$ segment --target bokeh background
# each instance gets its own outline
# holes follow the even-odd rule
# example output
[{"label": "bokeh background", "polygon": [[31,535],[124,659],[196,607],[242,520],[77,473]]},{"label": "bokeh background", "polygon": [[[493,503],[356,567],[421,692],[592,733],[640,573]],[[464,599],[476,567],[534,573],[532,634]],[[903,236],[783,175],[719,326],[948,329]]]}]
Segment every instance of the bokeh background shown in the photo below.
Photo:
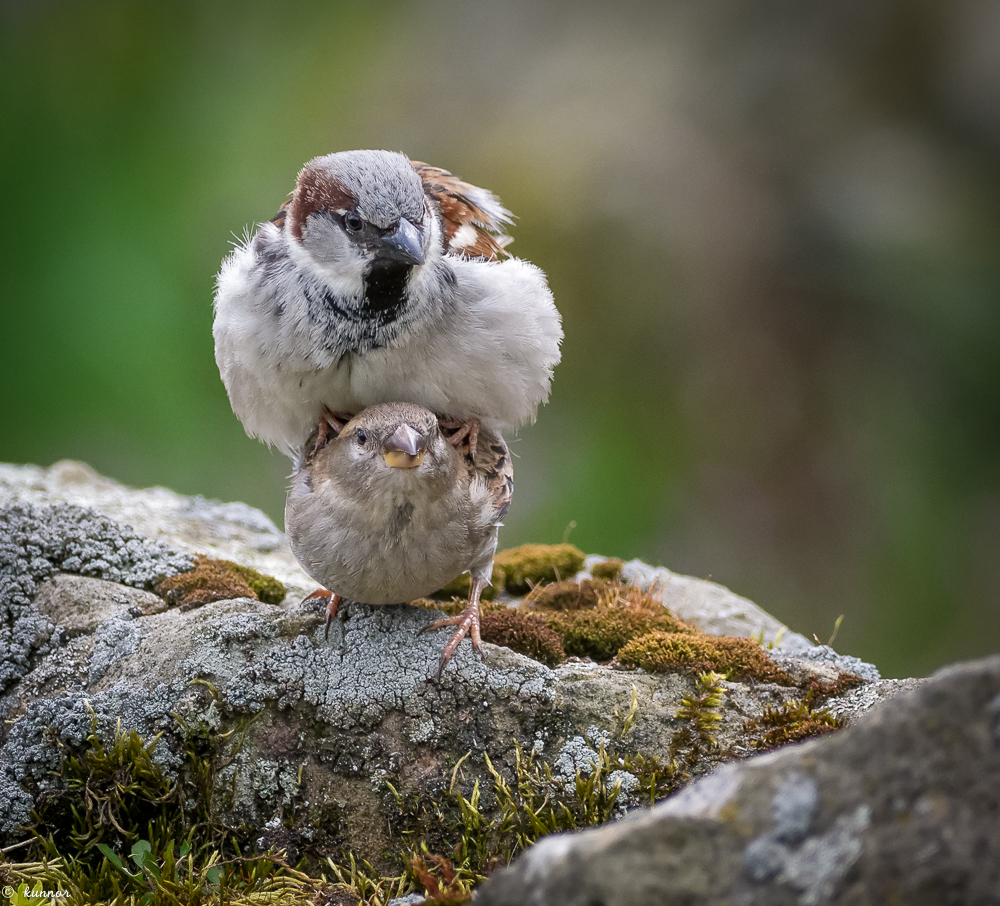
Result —
[{"label": "bokeh background", "polygon": [[996,0],[840,0],[832,2],[476,3],[24,2],[0,3],[0,311],[0,460],[44,464],[72,456],[123,482],[251,502],[281,523],[287,463],[242,433],[215,369],[210,331],[213,277],[235,234],[275,213],[306,158],[361,146],[402,150],[494,190],[519,217],[512,250],[546,269],[565,322],[566,340],[550,403],[517,441],[517,492],[501,544],[569,539],[588,551],[647,560],[720,582],[754,599],[798,630],[826,640],[844,613],[836,647],[878,663],[887,675],[911,675],[1000,647],[1000,10]]}]

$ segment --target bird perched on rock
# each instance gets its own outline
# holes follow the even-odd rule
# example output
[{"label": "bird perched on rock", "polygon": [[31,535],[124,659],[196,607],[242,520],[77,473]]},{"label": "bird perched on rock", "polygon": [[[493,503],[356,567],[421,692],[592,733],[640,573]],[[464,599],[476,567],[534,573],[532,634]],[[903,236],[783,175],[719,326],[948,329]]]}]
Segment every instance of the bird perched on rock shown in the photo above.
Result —
[{"label": "bird perched on rock", "polygon": [[435,413],[413,404],[393,403],[370,407],[345,424],[326,411],[320,430],[311,438],[286,498],[285,524],[292,551],[307,573],[333,593],[328,608],[327,631],[341,596],[360,603],[379,605],[403,603],[428,595],[468,570],[471,575],[470,598],[461,615],[432,622],[427,629],[450,625],[457,627],[442,653],[442,670],[465,635],[470,632],[474,648],[482,655],[478,608],[481,592],[490,581],[500,522],[507,510],[513,493],[513,472],[509,451],[502,437],[485,430],[479,432],[477,456],[473,459],[467,437],[460,449],[450,445]]},{"label": "bird perched on rock", "polygon": [[563,331],[544,274],[532,264],[505,255],[511,215],[490,192],[467,184],[450,173],[387,151],[346,151],[315,158],[302,167],[293,193],[278,214],[226,257],[216,281],[214,329],[216,359],[233,408],[247,432],[295,457],[317,424],[324,406],[335,413],[356,413],[367,406],[401,399],[420,404],[462,428],[451,438],[456,444],[471,433],[473,456],[478,425],[493,433],[529,422],[547,397]]}]

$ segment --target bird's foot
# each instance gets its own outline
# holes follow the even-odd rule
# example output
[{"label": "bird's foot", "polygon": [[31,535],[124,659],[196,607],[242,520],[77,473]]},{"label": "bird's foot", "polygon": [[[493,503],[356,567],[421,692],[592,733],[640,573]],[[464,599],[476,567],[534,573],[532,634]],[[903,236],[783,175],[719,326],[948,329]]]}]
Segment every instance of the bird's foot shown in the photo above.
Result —
[{"label": "bird's foot", "polygon": [[470,634],[473,647],[484,660],[485,656],[480,636],[480,617],[478,605],[478,601],[470,601],[460,614],[455,616],[436,620],[421,629],[419,634],[435,629],[453,625],[457,627],[443,650],[437,675],[440,677],[446,665],[451,659],[459,644],[466,635]]},{"label": "bird's foot", "polygon": [[303,604],[310,600],[327,599],[327,616],[325,626],[325,640],[328,640],[329,630],[330,626],[337,615],[339,606],[342,600],[341,596],[325,588],[319,588],[303,599]]},{"label": "bird's foot", "polygon": [[329,440],[337,437],[343,428],[354,416],[348,413],[334,413],[325,405],[321,413],[317,431],[310,450],[310,455],[314,456],[325,447]]},{"label": "bird's foot", "polygon": [[475,463],[481,422],[479,418],[473,416],[465,419],[461,419],[439,416],[439,423],[448,443],[457,448],[462,445],[463,441],[467,441],[469,446],[468,455],[473,464]]}]

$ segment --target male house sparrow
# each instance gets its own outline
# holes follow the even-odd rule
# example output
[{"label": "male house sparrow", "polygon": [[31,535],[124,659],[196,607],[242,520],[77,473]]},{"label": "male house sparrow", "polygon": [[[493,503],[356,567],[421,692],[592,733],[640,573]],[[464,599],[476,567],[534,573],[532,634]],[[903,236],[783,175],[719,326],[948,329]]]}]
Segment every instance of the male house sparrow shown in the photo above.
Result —
[{"label": "male house sparrow", "polygon": [[449,444],[434,413],[406,402],[372,406],[342,426],[334,416],[325,413],[326,428],[309,445],[288,492],[284,521],[293,553],[309,575],[335,594],[329,605],[327,629],[341,597],[371,605],[404,603],[430,594],[467,570],[472,574],[469,602],[460,615],[430,623],[427,630],[451,624],[457,627],[443,651],[441,670],[469,631],[474,648],[482,655],[478,606],[482,590],[490,581],[500,522],[508,508],[513,491],[513,471],[509,451],[501,436],[481,430],[474,461],[466,439],[465,453]]},{"label": "male house sparrow", "polygon": [[406,399],[442,416],[463,421],[472,426],[472,451],[479,422],[493,433],[533,420],[538,405],[547,399],[553,367],[558,363],[562,327],[543,273],[530,263],[504,256],[510,214],[490,192],[467,184],[446,171],[408,160],[403,154],[383,151],[347,151],[314,158],[299,173],[296,188],[277,216],[226,258],[217,277],[214,329],[216,359],[233,408],[247,431],[294,457],[317,424],[324,406],[335,413],[354,413],[374,404]]}]

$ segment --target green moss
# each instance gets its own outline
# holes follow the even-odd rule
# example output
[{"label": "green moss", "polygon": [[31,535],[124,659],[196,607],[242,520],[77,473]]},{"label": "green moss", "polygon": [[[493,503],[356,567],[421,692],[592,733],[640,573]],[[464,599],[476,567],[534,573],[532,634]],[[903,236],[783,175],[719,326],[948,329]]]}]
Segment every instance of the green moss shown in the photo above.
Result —
[{"label": "green moss", "polygon": [[[552,666],[570,656],[590,658],[597,661],[609,661],[628,642],[657,630],[675,633],[693,631],[685,623],[671,613],[654,597],[636,587],[602,580],[586,579],[580,582],[569,580],[536,586],[515,612],[502,604],[487,602],[481,606],[484,640],[509,647]],[[462,599],[440,602],[429,599],[420,599],[412,604],[454,615],[466,605]]]},{"label": "green moss", "polygon": [[766,708],[761,717],[747,722],[743,730],[748,736],[747,744],[755,751],[767,751],[784,745],[831,732],[843,728],[847,723],[842,719],[833,717],[827,710],[814,710],[804,701],[794,701],[777,708]]},{"label": "green moss", "polygon": [[561,639],[563,648],[567,656],[588,657],[599,662],[608,661],[615,657],[624,646],[636,639],[646,636],[657,630],[669,633],[677,632],[678,624],[674,617],[665,610],[658,615],[643,611],[636,611],[602,608],[594,611],[574,611],[563,613],[544,613],[544,618]]},{"label": "green moss", "polygon": [[502,577],[502,584],[511,595],[525,594],[540,583],[558,581],[570,578],[582,568],[585,558],[583,552],[570,543],[550,545],[527,544],[498,553],[494,562],[494,584],[498,584],[498,571]]},{"label": "green moss", "polygon": [[626,643],[657,630],[674,633],[690,631],[689,627],[666,609],[658,599],[634,586],[615,583],[604,580],[584,580],[578,583],[568,580],[537,588],[525,599],[522,608],[540,614],[560,636],[567,656],[588,657],[598,661],[610,661]]},{"label": "green moss", "polygon": [[[262,573],[252,568],[236,564],[231,564],[234,569],[246,582],[261,602],[274,605],[280,604],[286,598],[287,590],[283,583],[271,576]],[[226,563],[230,561],[220,561]]]},{"label": "green moss", "polygon": [[221,734],[200,723],[192,727],[180,721],[186,758],[175,779],[167,777],[152,756],[161,736],[145,742],[134,732],[118,728],[110,745],[103,744],[92,716],[92,730],[83,747],[66,750],[60,770],[62,789],[42,796],[31,828],[35,860],[11,864],[0,860],[0,880],[19,891],[56,888],[68,891],[72,903],[139,903],[157,906],[227,902],[235,906],[246,904],[310,903],[326,885],[321,879],[313,879],[287,865],[280,855],[245,856],[248,841],[224,821],[221,806],[232,801],[218,795],[218,771],[232,760],[241,745],[249,719]]},{"label": "green moss", "polygon": [[624,564],[624,561],[618,558],[609,558],[605,560],[595,564],[591,570],[592,575],[596,579],[602,579],[612,581],[619,581]]},{"label": "green moss", "polygon": [[273,604],[281,603],[286,594],[286,589],[280,581],[248,567],[239,565],[227,560],[212,559],[200,554],[194,569],[166,579],[155,587],[156,592],[169,603],[185,610],[219,600],[246,597]]},{"label": "green moss", "polygon": [[721,672],[736,680],[750,679],[793,686],[791,678],[773,662],[759,645],[752,640],[738,637],[718,637],[697,633],[678,633],[657,631],[632,640],[618,652],[618,660],[624,666],[639,667],[652,672],[674,672],[703,673],[707,671]]},{"label": "green moss", "polygon": [[[583,552],[571,544],[544,545],[528,544],[500,552],[495,557],[491,579],[492,584],[483,590],[483,600],[492,600],[501,590],[516,596],[525,594],[540,583],[558,581],[572,576],[582,568],[584,560]],[[470,586],[469,574],[463,574],[431,595],[434,599],[448,599],[454,597],[468,597]]]}]

